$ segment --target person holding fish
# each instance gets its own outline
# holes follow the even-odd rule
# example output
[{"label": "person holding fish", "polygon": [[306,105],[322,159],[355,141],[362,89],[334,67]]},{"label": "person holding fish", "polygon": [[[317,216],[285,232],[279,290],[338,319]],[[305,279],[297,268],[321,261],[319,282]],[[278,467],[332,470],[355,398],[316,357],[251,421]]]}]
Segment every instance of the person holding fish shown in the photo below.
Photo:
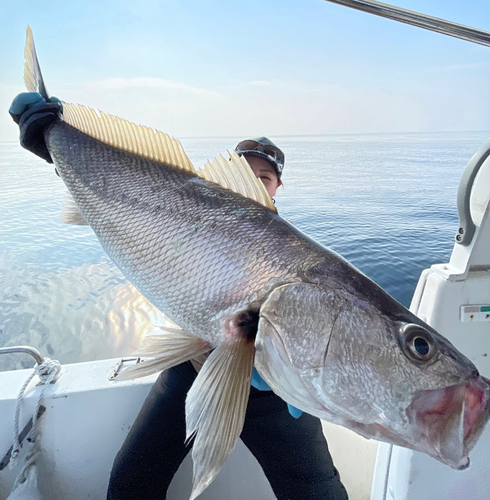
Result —
[{"label": "person holding fish", "polygon": [[[108,495],[110,499],[162,498],[175,472],[192,447],[193,487],[189,500],[194,500],[212,483],[240,436],[259,461],[279,499],[346,499],[347,495],[329,455],[318,418],[348,427],[362,435],[423,452],[458,471],[469,467],[469,455],[490,419],[490,381],[480,375],[475,365],[442,336],[339,255],[308,237],[279,215],[267,189],[257,175],[277,190],[284,163],[284,154],[267,139],[242,142],[227,161],[222,155],[196,171],[179,142],[166,134],[84,106],[58,101],[48,95],[36,54],[32,31],[27,27],[24,80],[29,93],[16,96],[10,114],[19,125],[21,145],[53,164],[73,199],[64,222],[90,225],[108,256],[138,290],[178,326],[144,338],[139,353],[152,358],[124,369],[116,380],[126,380],[161,372],[114,463]],[[284,400],[306,413],[295,421]],[[268,162],[272,171],[265,172],[257,160]],[[198,363],[202,355],[208,355],[200,369]]]},{"label": "person holding fish", "polygon": [[[301,411],[286,403],[272,391],[254,368],[252,376],[252,384],[241,438],[261,465],[278,499],[327,500],[344,500],[349,498],[332,461],[319,419]],[[115,458],[108,489],[108,500],[143,499],[147,500],[164,498],[174,475],[192,446],[186,440],[185,398],[208,355],[204,354],[192,360],[163,371],[153,386],[120,451]],[[22,146],[51,163],[51,158],[40,132],[42,126],[61,111],[57,102],[47,103],[38,93],[23,93],[15,99],[10,109],[11,115],[19,125]],[[281,177],[284,165],[284,154],[274,143],[265,137],[240,142],[235,149],[238,155],[245,157],[255,176],[261,180],[272,199],[282,184]]]},{"label": "person holding fish", "polygon": [[[260,463],[278,500],[294,499],[309,500],[343,500],[349,498],[331,458],[319,419],[305,414],[276,396],[254,368],[252,378],[252,385],[241,439]],[[155,383],[115,460],[110,480],[108,496],[109,500],[162,498],[178,468],[193,444],[185,445],[185,398],[208,355],[204,355],[163,372]],[[284,165],[284,153],[266,137],[241,141],[234,150],[246,159],[256,177],[262,181],[272,199],[282,183],[281,178]]]},{"label": "person holding fish", "polygon": [[[331,458],[319,419],[305,414],[276,396],[254,368],[252,378],[252,385],[241,439],[254,455],[262,467],[278,500],[294,499],[311,500],[317,499],[334,500],[348,499],[347,494]],[[185,445],[185,398],[207,356],[203,356],[163,372],[153,387],[115,460],[110,480],[108,500],[117,500],[138,498],[145,499],[161,498],[162,492],[167,490],[174,475],[192,445]],[[272,199],[282,184],[281,177],[284,165],[284,153],[271,141],[265,137],[239,142],[234,151],[245,157],[256,177],[261,179]],[[154,450],[155,456],[149,456],[148,450]],[[148,474],[149,463],[153,470]]]}]

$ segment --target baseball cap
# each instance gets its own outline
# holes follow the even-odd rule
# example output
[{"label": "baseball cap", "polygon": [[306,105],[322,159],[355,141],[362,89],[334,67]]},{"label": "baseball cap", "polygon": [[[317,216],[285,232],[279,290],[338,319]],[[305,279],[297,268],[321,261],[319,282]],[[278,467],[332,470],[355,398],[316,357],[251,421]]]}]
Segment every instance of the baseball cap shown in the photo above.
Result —
[{"label": "baseball cap", "polygon": [[264,159],[272,165],[280,179],[283,171],[285,158],[284,153],[271,141],[265,137],[258,137],[260,138],[249,139],[241,141],[236,147],[235,150],[239,155],[249,155],[258,157]]}]

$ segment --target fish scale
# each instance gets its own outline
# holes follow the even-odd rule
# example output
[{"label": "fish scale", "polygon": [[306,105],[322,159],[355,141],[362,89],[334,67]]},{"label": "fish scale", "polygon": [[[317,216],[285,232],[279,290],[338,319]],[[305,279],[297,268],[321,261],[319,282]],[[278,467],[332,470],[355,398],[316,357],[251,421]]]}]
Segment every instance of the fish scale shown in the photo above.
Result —
[{"label": "fish scale", "polygon": [[[212,186],[201,181],[193,182],[195,176],[137,156],[117,150],[85,135],[61,122],[46,133],[46,142],[55,159],[58,171],[109,256],[137,288],[174,321],[187,331],[217,343],[224,337],[219,324],[223,316],[223,305],[228,314],[245,309],[252,303],[263,301],[270,290],[279,285],[299,279],[299,275],[325,258],[310,252],[305,260],[305,247],[316,246],[299,239],[283,220],[263,207],[217,186]],[[276,233],[270,227],[279,228],[277,236],[269,238]],[[247,214],[246,224],[240,211]],[[78,151],[83,151],[83,156],[79,158]]]},{"label": "fish scale", "polygon": [[[480,376],[475,366],[446,339],[404,307],[342,257],[306,236],[278,215],[261,182],[255,178],[245,160],[232,151],[228,162],[222,156],[195,172],[179,143],[166,135],[84,107],[64,103],[64,115],[51,114],[52,124],[43,121],[41,146],[45,146],[82,214],[66,211],[68,223],[88,222],[111,259],[141,292],[181,328],[161,328],[161,334],[144,339],[139,353],[154,358],[123,371],[117,379],[147,375],[209,353],[186,398],[186,436],[193,441],[194,484],[190,499],[195,499],[212,481],[231,452],[241,432],[246,412],[253,364],[274,393],[301,410],[342,425],[362,435],[421,451],[458,470],[469,466],[468,455],[490,417],[490,381]],[[27,30],[25,78],[29,91],[40,92],[49,101],[39,68],[31,31]]]}]

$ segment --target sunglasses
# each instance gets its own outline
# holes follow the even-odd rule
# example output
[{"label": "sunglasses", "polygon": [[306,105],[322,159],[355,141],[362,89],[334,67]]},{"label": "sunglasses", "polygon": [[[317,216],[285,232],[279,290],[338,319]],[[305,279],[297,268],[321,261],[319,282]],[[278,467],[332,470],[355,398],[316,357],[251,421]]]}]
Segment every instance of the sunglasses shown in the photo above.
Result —
[{"label": "sunglasses", "polygon": [[265,145],[254,140],[245,140],[240,142],[235,149],[237,153],[242,154],[249,152],[259,152],[264,154],[272,158],[278,165],[281,171],[284,164],[284,155],[280,149],[269,145]]}]

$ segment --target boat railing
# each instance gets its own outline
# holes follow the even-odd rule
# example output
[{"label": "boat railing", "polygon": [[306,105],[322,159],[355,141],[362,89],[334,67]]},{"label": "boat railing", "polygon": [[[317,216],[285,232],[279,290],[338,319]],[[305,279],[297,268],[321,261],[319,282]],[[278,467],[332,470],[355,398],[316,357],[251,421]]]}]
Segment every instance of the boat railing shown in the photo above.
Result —
[{"label": "boat railing", "polygon": [[458,232],[456,236],[456,242],[463,246],[468,246],[472,240],[477,226],[472,215],[470,199],[472,193],[475,180],[481,168],[485,162],[490,156],[490,138],[481,149],[472,157],[463,173],[458,189],[457,200],[457,204],[460,221]]},{"label": "boat railing", "polygon": [[38,365],[43,364],[43,358],[38,350],[32,347],[28,346],[12,346],[8,347],[4,347],[0,348],[0,354],[6,354],[19,353],[28,354],[33,357]]},{"label": "boat railing", "polygon": [[345,6],[368,13],[439,33],[490,47],[490,32],[449,21],[435,17],[372,0],[325,0],[330,2]]}]

